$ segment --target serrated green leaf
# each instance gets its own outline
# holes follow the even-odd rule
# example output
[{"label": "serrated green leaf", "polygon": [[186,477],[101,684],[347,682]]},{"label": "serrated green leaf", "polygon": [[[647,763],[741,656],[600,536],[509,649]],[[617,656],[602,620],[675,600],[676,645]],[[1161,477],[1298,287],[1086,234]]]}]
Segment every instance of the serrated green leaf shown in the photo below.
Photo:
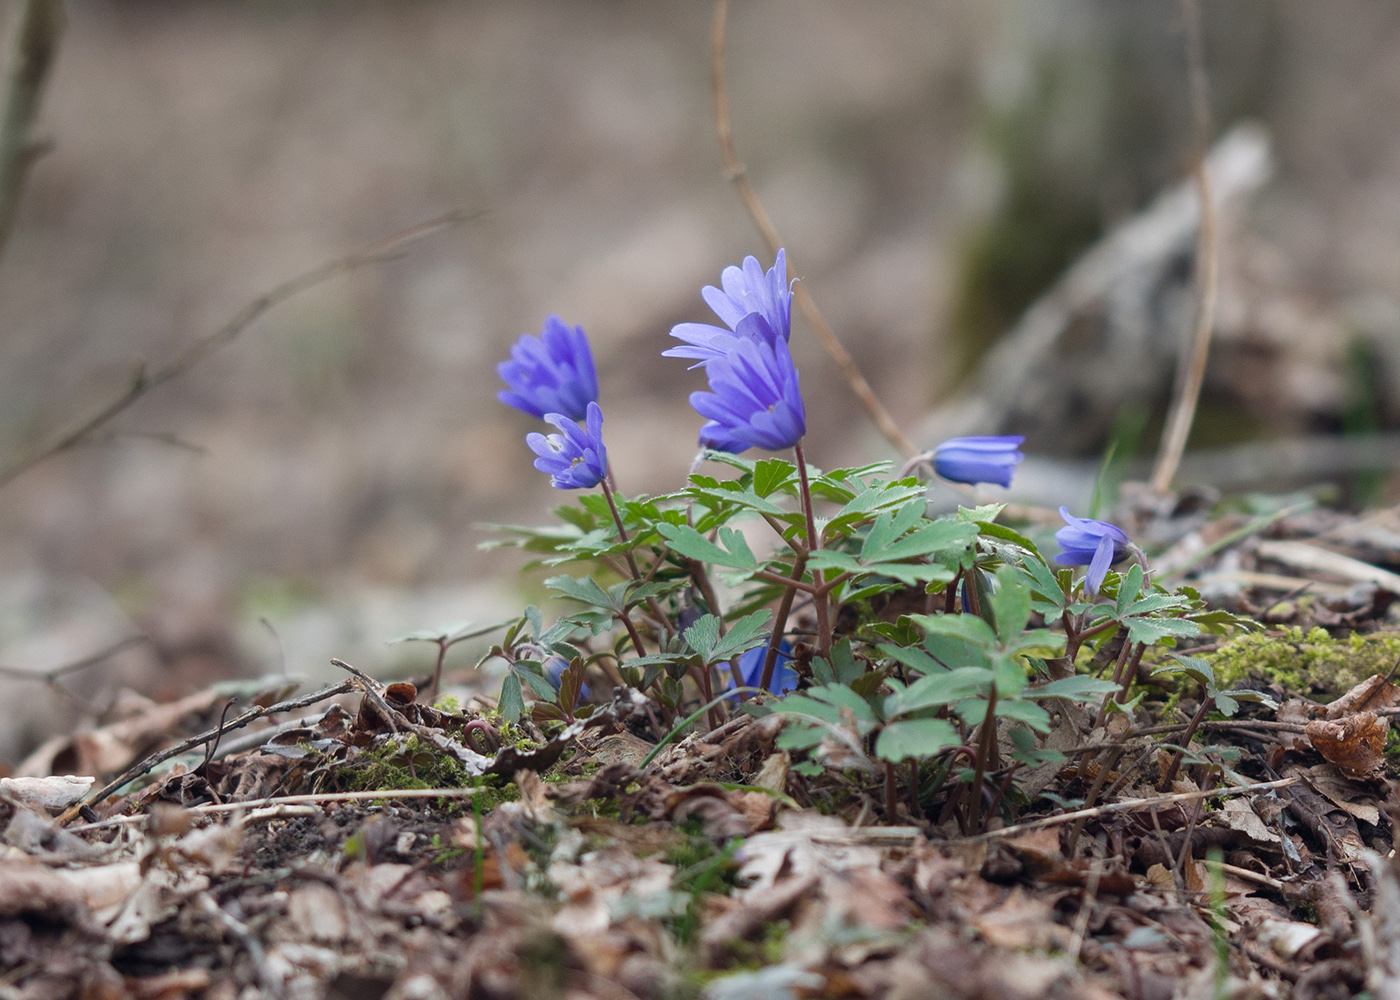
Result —
[{"label": "serrated green leaf", "polygon": [[734,529],[720,528],[721,537],[728,545],[737,535],[740,547],[738,551],[726,551],[689,526],[663,523],[656,528],[673,550],[688,558],[709,564],[750,571],[759,565],[746,544],[742,542],[742,536]]},{"label": "serrated green leaf", "polygon": [[1184,598],[1178,595],[1153,594],[1132,603],[1123,615],[1132,616],[1153,614],[1161,611],[1182,609],[1189,606],[1189,602]]},{"label": "serrated green leaf", "polygon": [[1127,627],[1130,641],[1152,645],[1167,637],[1194,637],[1200,635],[1200,627],[1193,621],[1181,619],[1144,618],[1135,617],[1127,619],[1124,623]]},{"label": "serrated green leaf", "polygon": [[965,523],[994,522],[1005,508],[1006,504],[996,503],[991,503],[970,508],[959,506],[956,516],[957,520]]},{"label": "serrated green leaf", "polygon": [[1051,727],[1050,717],[1046,711],[1032,701],[1017,699],[998,702],[996,715],[1000,718],[1022,723],[1039,732],[1048,733]]},{"label": "serrated green leaf", "polygon": [[839,684],[848,686],[855,680],[865,673],[865,664],[853,657],[850,639],[843,639],[832,647],[830,659],[822,658],[814,658],[811,665],[814,680],[823,685]]},{"label": "serrated green leaf", "polygon": [[876,742],[876,756],[896,764],[911,757],[929,757],[960,743],[957,730],[949,721],[938,719],[914,719],[890,723],[883,728]]},{"label": "serrated green leaf", "polygon": [[1028,577],[1018,568],[1008,564],[1001,567],[997,574],[998,587],[990,597],[998,636],[1004,645],[1008,645],[1021,635],[1029,621],[1031,610],[1030,583]]},{"label": "serrated green leaf", "polygon": [[686,644],[699,655],[705,664],[729,660],[734,656],[767,642],[768,637],[764,630],[772,616],[772,612],[765,609],[753,613],[732,623],[726,634],[722,638],[719,633],[719,620],[716,616],[708,614],[696,621],[682,636]]},{"label": "serrated green leaf", "polygon": [[942,614],[938,615],[910,615],[911,620],[924,629],[926,633],[951,636],[988,649],[993,648],[997,642],[997,638],[990,626],[978,616],[967,614]]},{"label": "serrated green leaf", "polygon": [[929,708],[953,704],[988,690],[993,679],[993,672],[987,668],[970,666],[926,675],[902,690],[886,697],[883,710],[886,717],[891,719]]},{"label": "serrated green leaf", "polygon": [[545,586],[571,599],[587,605],[611,611],[615,611],[611,597],[590,577],[574,578],[564,574],[548,578],[544,581]]},{"label": "serrated green leaf", "polygon": [[513,724],[519,721],[524,709],[523,698],[519,678],[512,672],[507,675],[502,684],[498,707],[504,720]]},{"label": "serrated green leaf", "polygon": [[1120,618],[1129,613],[1129,608],[1142,589],[1143,573],[1140,565],[1134,563],[1120,581],[1116,598],[1116,608],[1117,614]]},{"label": "serrated green leaf", "polygon": [[798,476],[795,467],[787,461],[776,458],[770,458],[757,461],[753,471],[753,490],[758,496],[766,498],[774,492],[792,482]]}]

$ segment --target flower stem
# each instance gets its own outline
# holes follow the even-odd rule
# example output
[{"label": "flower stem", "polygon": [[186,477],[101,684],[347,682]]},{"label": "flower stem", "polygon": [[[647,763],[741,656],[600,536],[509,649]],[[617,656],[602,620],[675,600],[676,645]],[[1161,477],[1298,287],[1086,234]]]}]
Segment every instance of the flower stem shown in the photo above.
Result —
[{"label": "flower stem", "polygon": [[[600,484],[608,504],[622,543],[627,544],[629,539],[613,495],[613,489],[606,478]],[[647,599],[647,605],[653,616],[668,636],[673,635],[674,631],[670,621],[654,597]],[[641,573],[630,549],[625,549],[624,554],[631,577],[640,583],[649,578],[650,574],[646,577]]]},{"label": "flower stem", "polygon": [[[726,632],[725,622],[714,590],[704,563],[700,561],[687,559],[686,564],[689,572],[709,607],[710,613],[716,616],[719,636],[723,637]],[[706,665],[703,669],[703,683],[702,687],[706,701],[713,700],[713,665]],[[712,729],[718,726],[720,719],[720,710],[718,706],[710,710],[708,721]],[[734,682],[737,686],[737,656],[731,666],[731,677],[736,678]]]},{"label": "flower stem", "polygon": [[[629,540],[613,495],[613,490],[606,478],[600,483],[619,534],[619,540],[625,545]],[[624,549],[624,555],[633,579],[640,580],[642,576],[635,561],[630,549]]]},{"label": "flower stem", "polygon": [[1200,706],[1189,724],[1165,774],[1157,786],[1159,791],[1171,791],[1174,782],[1188,747],[1206,714],[1214,705],[1215,701],[1214,696],[1207,695],[1203,697]]},{"label": "flower stem", "polygon": [[759,690],[768,691],[772,682],[776,667],[777,659],[785,630],[787,621],[797,589],[792,583],[799,582],[805,570],[806,557],[804,553],[796,558],[793,569],[793,579],[781,598],[766,654],[759,686]]},{"label": "flower stem", "polygon": [[[794,447],[796,462],[799,473],[801,502],[806,521],[809,552],[814,553],[819,550],[821,541],[816,529],[814,513],[807,468],[800,440]],[[816,589],[813,602],[817,620],[820,653],[824,656],[829,656],[832,643],[832,629],[830,620],[828,594],[822,591],[823,579],[821,571],[814,569],[812,573],[813,584]]]},{"label": "flower stem", "polygon": [[986,713],[980,730],[972,784],[970,790],[968,830],[974,834],[980,831],[982,786],[987,763],[995,740],[997,691],[995,680],[990,686]]}]

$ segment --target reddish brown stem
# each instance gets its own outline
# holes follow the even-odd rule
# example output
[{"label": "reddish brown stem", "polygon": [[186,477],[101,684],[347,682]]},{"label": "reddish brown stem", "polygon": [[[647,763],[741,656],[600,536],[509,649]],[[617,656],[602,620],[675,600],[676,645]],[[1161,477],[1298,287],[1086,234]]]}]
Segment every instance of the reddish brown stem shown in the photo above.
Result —
[{"label": "reddish brown stem", "polygon": [[785,591],[779,605],[764,662],[761,678],[758,686],[761,690],[769,691],[776,668],[777,659],[796,590],[792,583],[800,580],[805,570],[806,558],[805,554],[797,557],[794,563],[792,581],[787,581],[789,585]]},{"label": "reddish brown stem", "polygon": [[986,714],[980,730],[973,780],[970,789],[970,796],[968,830],[972,833],[980,832],[981,816],[981,797],[984,774],[994,741],[996,726],[995,710],[997,701],[997,691],[995,681],[990,686]]},{"label": "reddish brown stem", "polygon": [[[820,549],[821,540],[816,530],[814,512],[807,469],[801,441],[793,446],[799,475],[801,502],[806,521],[808,551],[814,553]],[[821,571],[813,569],[812,574],[814,589],[814,608],[817,618],[819,649],[823,656],[829,656],[832,642],[832,629],[830,620],[828,595],[823,590],[823,576]]]}]

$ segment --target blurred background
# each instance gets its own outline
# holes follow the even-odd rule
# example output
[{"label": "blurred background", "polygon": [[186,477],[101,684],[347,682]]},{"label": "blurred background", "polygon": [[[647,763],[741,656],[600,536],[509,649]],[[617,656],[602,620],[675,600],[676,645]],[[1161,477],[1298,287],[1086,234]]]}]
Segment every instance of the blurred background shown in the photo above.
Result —
[{"label": "blurred background", "polygon": [[[528,588],[517,579],[518,552],[479,552],[483,522],[537,523],[557,500],[522,440],[536,423],[496,403],[494,365],[550,312],[587,328],[598,357],[610,455],[624,492],[665,491],[682,483],[700,420],[685,403],[700,377],[659,353],[674,322],[709,319],[698,290],[750,252],[772,262],[719,167],[709,81],[709,4],[610,2],[73,2],[35,130],[53,146],[33,165],[0,270],[0,456],[22,456],[125,389],[141,362],[154,366],[279,282],[368,241],[456,207],[483,214],[388,263],[358,269],[282,304],[224,349],[126,411],[98,441],[45,463],[0,491],[0,664],[36,671],[66,663],[131,633],[151,638],[69,684],[100,708],[121,683],[164,698],[224,677],[278,671],[323,678],[334,654],[376,673],[431,668],[431,647],[385,646],[394,634],[462,619],[488,622],[518,613]],[[730,10],[727,64],[736,145],[808,288],[902,427],[923,434],[997,378],[978,363],[1077,257],[1188,177],[1193,153],[1181,14],[1176,0],[891,0],[875,5],[819,0],[741,0]],[[1394,500],[1386,474],[1400,408],[1400,7],[1363,0],[1202,0],[1214,134],[1255,122],[1272,164],[1222,217],[1220,329],[1192,447],[1218,448],[1296,439],[1339,455],[1329,442],[1359,441],[1367,457],[1342,470],[1266,467],[1286,480],[1335,479],[1350,503]],[[1190,321],[1190,240],[1153,272],[1151,316],[1130,332],[1156,361],[1122,375],[1093,304],[1077,310],[1040,370],[1040,387],[1076,377],[1094,397],[1045,412],[993,412],[976,431],[1025,431],[1039,470],[1027,476],[1035,502],[1080,503],[1107,441],[1150,459],[1160,433],[1176,346]],[[823,467],[896,456],[871,427],[802,319],[795,315],[793,342],[809,407],[809,455]],[[36,682],[4,680],[0,762],[16,757],[75,710]],[[1239,470],[1242,452],[1215,452],[1216,476]],[[21,3],[9,0],[2,30],[12,33]]]}]

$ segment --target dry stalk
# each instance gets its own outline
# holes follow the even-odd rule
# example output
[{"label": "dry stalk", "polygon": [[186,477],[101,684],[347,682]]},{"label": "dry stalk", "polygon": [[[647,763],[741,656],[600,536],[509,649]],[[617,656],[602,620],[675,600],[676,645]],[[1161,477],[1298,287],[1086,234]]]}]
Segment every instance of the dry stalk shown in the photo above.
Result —
[{"label": "dry stalk", "polygon": [[[738,157],[733,139],[724,66],[724,51],[728,0],[716,0],[711,39],[711,84],[714,101],[716,133],[725,177],[733,183],[743,204],[768,248],[769,253],[775,255],[784,244],[747,174],[746,168]],[[876,426],[889,443],[908,459],[920,451],[900,429],[873,391],[853,358],[824,320],[801,280],[795,285],[794,298],[799,308]],[[788,247],[789,270],[795,270],[791,251]]]},{"label": "dry stalk", "polygon": [[1169,489],[1185,449],[1201,393],[1213,330],[1218,281],[1218,252],[1215,214],[1205,160],[1210,128],[1208,93],[1201,20],[1198,0],[1181,0],[1186,39],[1186,49],[1193,116],[1195,178],[1200,206],[1200,221],[1196,262],[1198,299],[1195,324],[1190,349],[1181,353],[1172,401],[1151,478],[1151,487],[1159,494]]},{"label": "dry stalk", "polygon": [[154,389],[186,373],[207,356],[234,339],[274,306],[331,278],[368,264],[394,258],[410,245],[445,228],[467,220],[467,213],[455,210],[368,244],[351,254],[325,263],[279,285],[250,302],[222,327],[188,344],[163,366],[151,372],[139,366],[129,387],[88,417],[47,444],[0,469],[0,487],[7,485],[19,476],[52,457],[88,442],[93,434]]},{"label": "dry stalk", "polygon": [[62,0],[26,0],[18,16],[8,56],[5,93],[3,99],[3,116],[0,120],[0,254],[9,241],[26,177],[31,166],[47,147],[33,139],[33,129],[44,87],[55,58],[66,19]]}]

